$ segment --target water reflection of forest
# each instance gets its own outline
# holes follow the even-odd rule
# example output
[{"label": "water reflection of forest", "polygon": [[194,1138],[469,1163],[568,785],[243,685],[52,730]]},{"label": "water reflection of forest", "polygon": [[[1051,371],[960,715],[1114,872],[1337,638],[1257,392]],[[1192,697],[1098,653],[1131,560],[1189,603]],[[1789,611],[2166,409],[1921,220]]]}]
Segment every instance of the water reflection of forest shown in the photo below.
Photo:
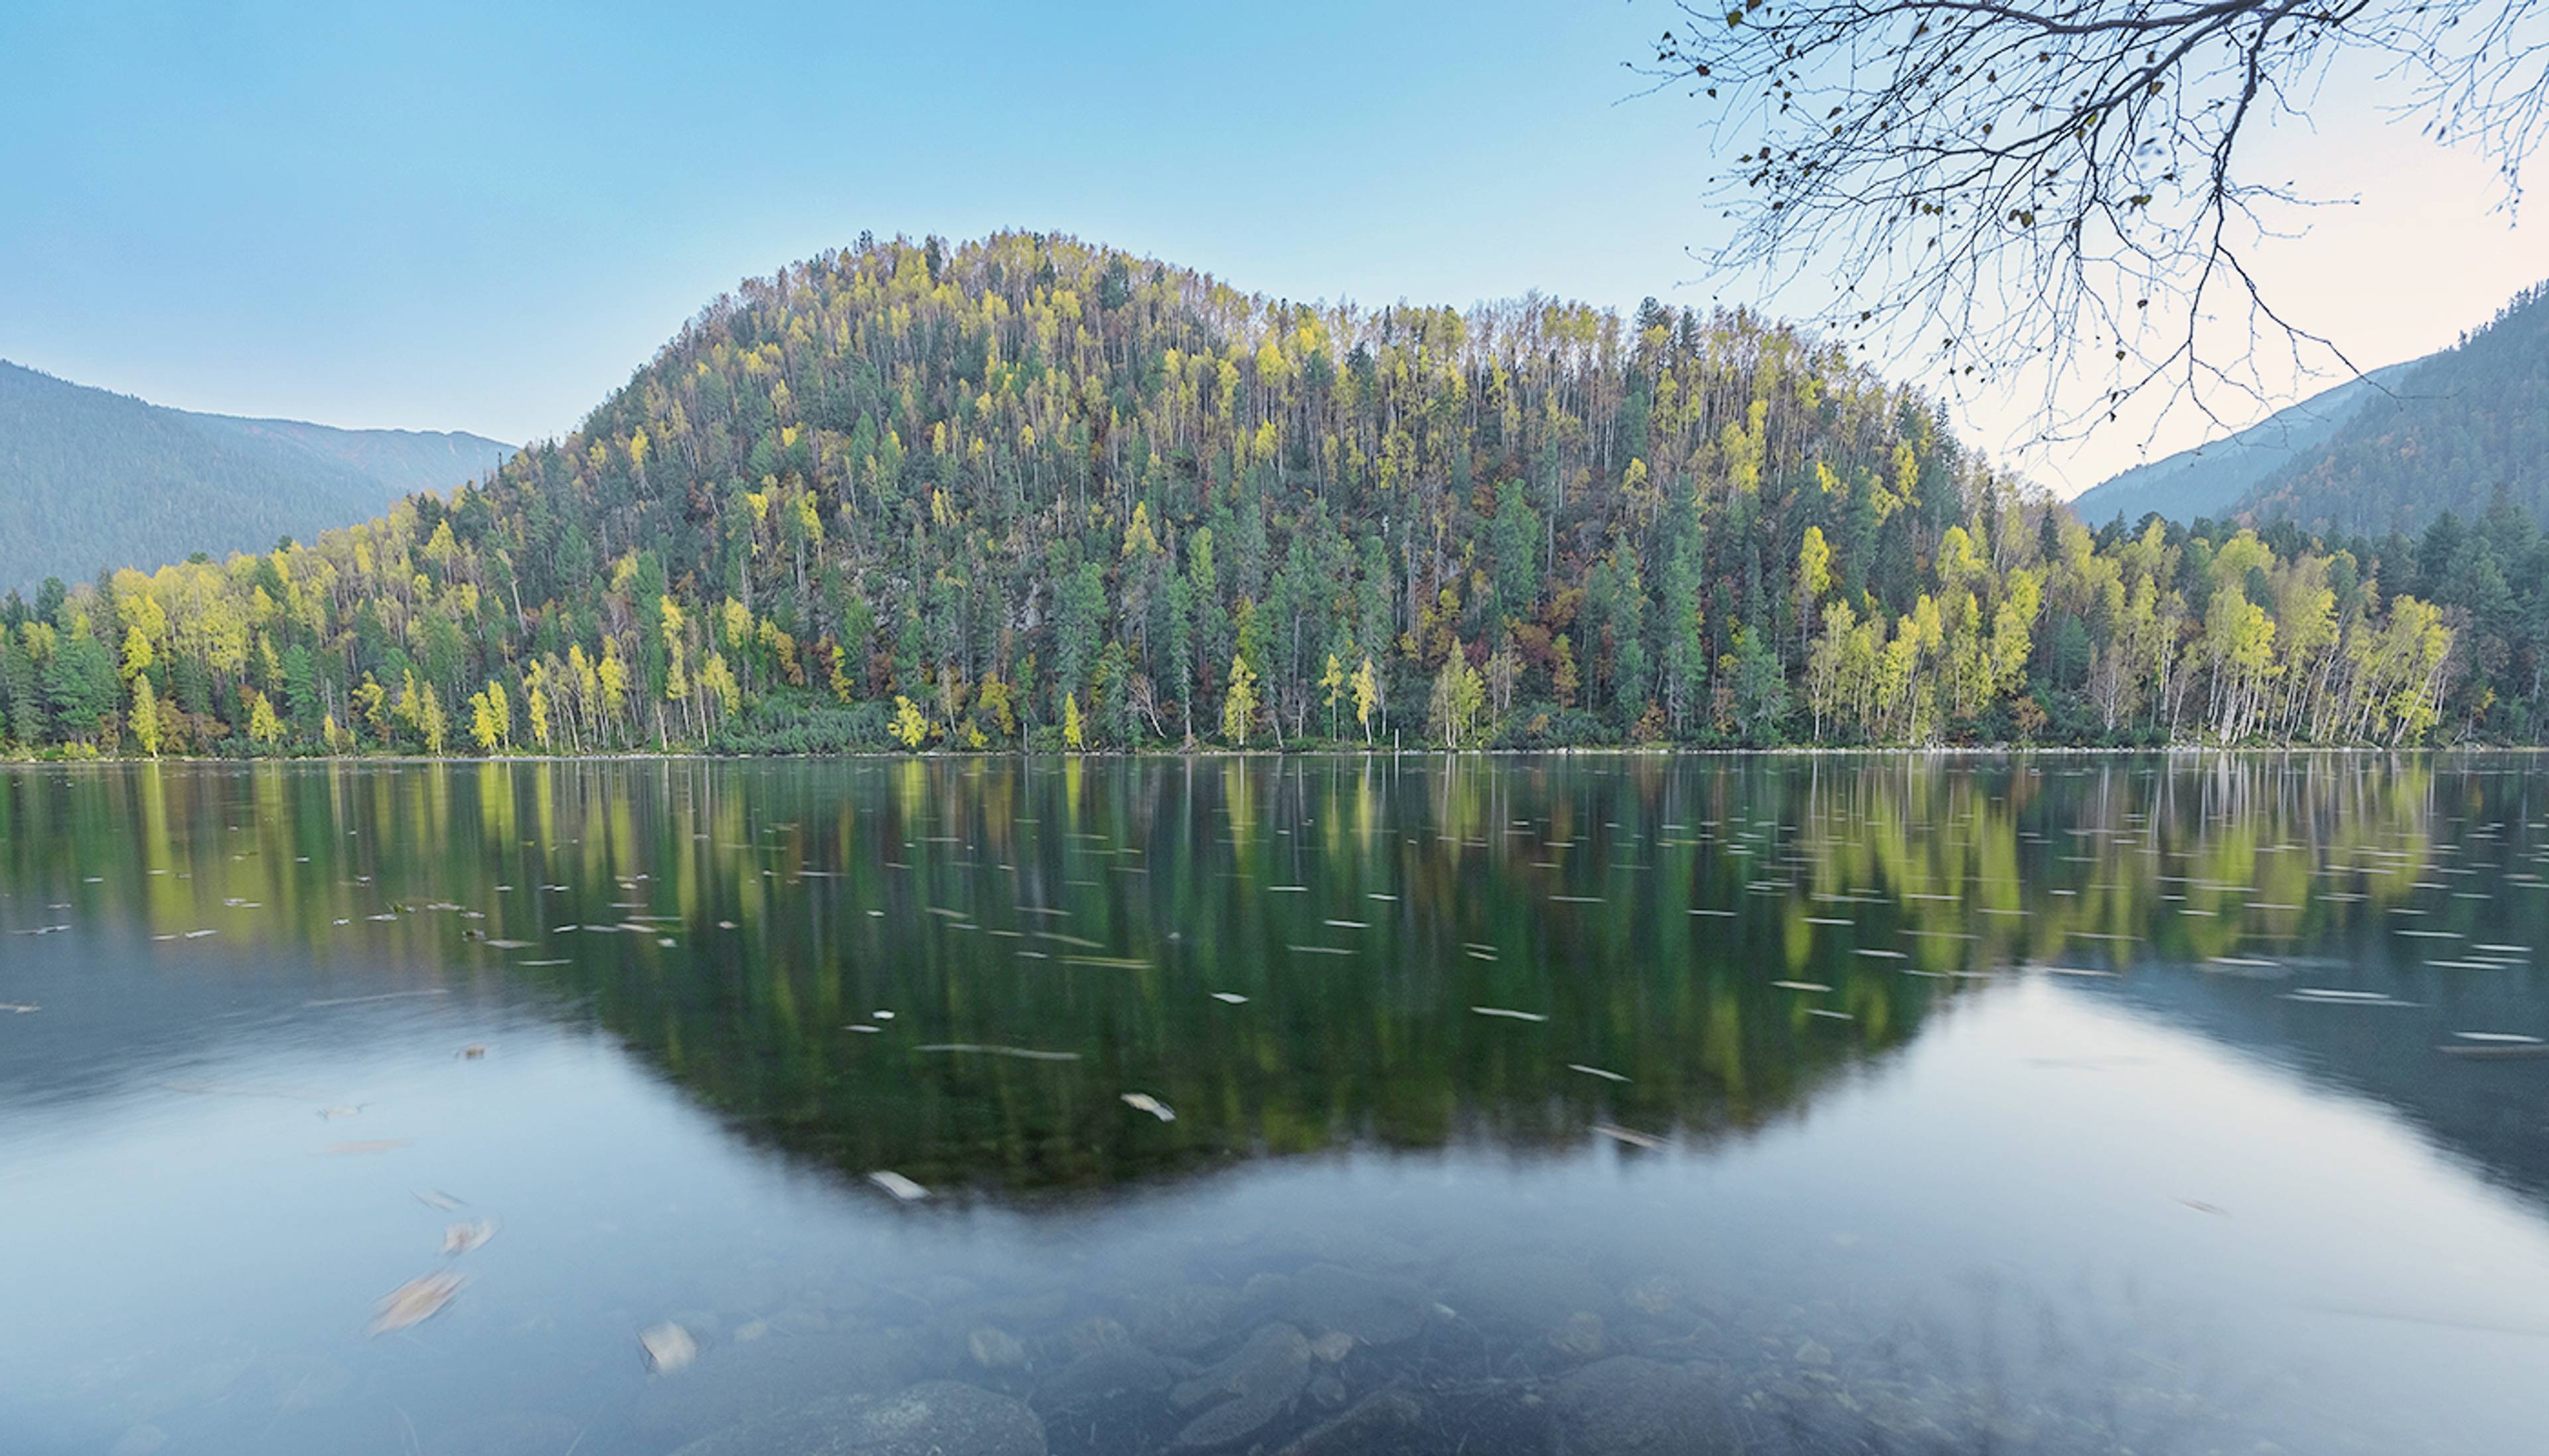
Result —
[{"label": "water reflection of forest", "polygon": [[[1924,1019],[2022,965],[2123,975],[2161,1014],[2226,995],[2277,1010],[2264,1022],[2186,1012],[2187,1023],[2356,1070],[2348,1081],[2438,1123],[2490,1106],[2422,1046],[2361,1048],[2275,998],[2281,978],[2409,978],[2444,1005],[2482,985],[2510,1011],[2538,998],[2528,960],[2485,971],[2424,964],[2449,937],[2528,947],[2541,914],[2528,760],[2174,755],[2167,757],[1003,760],[17,769],[0,775],[1,921],[24,933],[56,913],[126,929],[138,955],[178,958],[193,930],[351,975],[555,1000],[606,1028],[744,1134],[818,1165],[1020,1198],[1349,1145],[1566,1147],[1597,1132],[1699,1141],[1758,1126],[1913,1036]],[[2522,1139],[2464,1137],[2491,1161]],[[2502,1175],[2535,1191],[2546,1182],[2528,1161]],[[2162,993],[2197,970],[2210,991]]]}]

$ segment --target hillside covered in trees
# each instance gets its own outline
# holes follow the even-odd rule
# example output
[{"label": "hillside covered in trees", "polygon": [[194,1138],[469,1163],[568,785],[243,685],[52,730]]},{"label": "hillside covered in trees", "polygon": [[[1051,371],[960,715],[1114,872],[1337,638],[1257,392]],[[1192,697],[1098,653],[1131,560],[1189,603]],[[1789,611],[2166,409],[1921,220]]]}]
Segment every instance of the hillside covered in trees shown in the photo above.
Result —
[{"label": "hillside covered in trees", "polygon": [[2525,291],[2456,346],[2419,361],[2349,414],[2324,443],[2292,459],[2249,490],[2232,508],[2245,519],[2295,519],[2308,529],[2345,531],[2422,530],[2446,510],[2471,515],[2501,492],[2536,517],[2549,511],[2549,283]]},{"label": "hillside covered in trees", "polygon": [[102,564],[152,566],[192,555],[263,549],[285,534],[304,539],[374,516],[400,498],[421,491],[444,492],[490,469],[515,447],[466,433],[382,429],[342,429],[297,421],[195,413],[73,383],[0,360],[0,588],[32,589],[47,576],[81,577]]},{"label": "hillside covered in trees", "polygon": [[2549,554],[2519,510],[2380,542],[2151,522],[2094,532],[1952,440],[1933,401],[1851,365],[1841,348],[1747,314],[1643,307],[1631,318],[1536,296],[1470,310],[1306,306],[1243,293],[1208,276],[1059,236],[1017,232],[966,244],[866,238],[719,298],[567,438],[529,447],[483,482],[274,552],[105,575],[6,603],[0,704],[18,749],[142,753],[771,751],[1436,744],[1473,746],[2416,741],[2534,732]]}]

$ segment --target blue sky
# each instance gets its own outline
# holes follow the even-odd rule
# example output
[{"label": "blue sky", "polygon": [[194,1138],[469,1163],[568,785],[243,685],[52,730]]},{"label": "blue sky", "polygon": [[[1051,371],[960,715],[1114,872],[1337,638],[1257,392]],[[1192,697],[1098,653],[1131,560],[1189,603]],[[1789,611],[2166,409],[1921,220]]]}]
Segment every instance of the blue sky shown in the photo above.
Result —
[{"label": "blue sky", "polygon": [[[1245,288],[1293,297],[1464,303],[1539,289],[1626,308],[1649,294],[1691,305],[1715,296],[1689,251],[1715,236],[1699,188],[1710,164],[1694,112],[1623,70],[1672,18],[1649,0],[1254,6],[1003,4],[444,5],[418,7],[14,2],[0,9],[0,356],[182,408],[533,437],[566,430],[705,302],[740,279],[872,230],[966,236],[1008,225],[1066,230],[1210,270]],[[2290,269],[2371,364],[2439,346],[2549,266],[2538,232],[2482,219],[2484,169],[2429,165],[2408,138],[2377,249],[2421,251],[2420,278],[2320,238]],[[2036,462],[2076,488],[2140,453],[2141,439],[2116,436]],[[1978,402],[1969,424],[1986,445],[2006,445],[2016,416]]]}]

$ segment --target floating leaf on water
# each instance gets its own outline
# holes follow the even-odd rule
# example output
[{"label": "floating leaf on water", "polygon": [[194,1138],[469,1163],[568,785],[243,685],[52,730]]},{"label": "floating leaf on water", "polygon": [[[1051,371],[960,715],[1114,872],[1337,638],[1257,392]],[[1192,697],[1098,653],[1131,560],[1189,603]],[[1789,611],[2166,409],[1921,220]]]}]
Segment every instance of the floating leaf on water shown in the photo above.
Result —
[{"label": "floating leaf on water", "polygon": [[1152,1096],[1144,1093],[1124,1093],[1120,1098],[1127,1106],[1139,1111],[1151,1114],[1163,1123],[1174,1122],[1177,1116],[1172,1109]]},{"label": "floating leaf on water", "polygon": [[639,1334],[638,1339],[647,1369],[656,1374],[672,1374],[685,1368],[697,1360],[698,1343],[684,1327],[670,1320],[648,1327]]},{"label": "floating leaf on water", "polygon": [[898,1173],[889,1170],[878,1170],[868,1174],[869,1180],[898,1200],[906,1202],[922,1200],[930,1197],[929,1190]]},{"label": "floating leaf on water", "polygon": [[1046,1061],[1076,1061],[1081,1059],[1082,1052],[1051,1050],[986,1044],[928,1044],[913,1048],[925,1052],[974,1053],[999,1055],[1023,1059]]},{"label": "floating leaf on water", "polygon": [[441,1251],[449,1257],[468,1253],[490,1241],[499,1229],[498,1222],[491,1218],[451,1223],[444,1230]]},{"label": "floating leaf on water", "polygon": [[1516,1020],[1535,1023],[1542,1023],[1548,1020],[1547,1015],[1507,1008],[1472,1005],[1470,1009],[1474,1013],[1484,1016]]},{"label": "floating leaf on water", "polygon": [[2438,1046],[2435,1049],[2443,1054],[2472,1059],[2516,1059],[2549,1056],[2549,1044],[2535,1041],[2503,1043],[2482,1043],[2466,1041]]},{"label": "floating leaf on water", "polygon": [[1665,1145],[1664,1138],[1609,1124],[1594,1124],[1590,1130],[1596,1134],[1633,1146],[1650,1149],[1659,1148]]},{"label": "floating leaf on water", "polygon": [[2356,991],[2327,988],[2305,987],[2286,994],[2281,999],[2307,1004],[2333,1005],[2412,1007],[2418,1004],[2400,1001],[2384,992]]},{"label": "floating leaf on water", "polygon": [[412,1190],[413,1196],[422,1204],[436,1211],[447,1212],[460,1208],[464,1201],[437,1190]]},{"label": "floating leaf on water", "polygon": [[322,1149],[323,1153],[341,1155],[380,1152],[410,1145],[413,1139],[405,1138],[388,1138],[333,1142]]},{"label": "floating leaf on water", "polygon": [[412,1326],[430,1319],[442,1311],[465,1284],[466,1276],[447,1271],[438,1271],[410,1281],[379,1301],[368,1332],[375,1336]]}]

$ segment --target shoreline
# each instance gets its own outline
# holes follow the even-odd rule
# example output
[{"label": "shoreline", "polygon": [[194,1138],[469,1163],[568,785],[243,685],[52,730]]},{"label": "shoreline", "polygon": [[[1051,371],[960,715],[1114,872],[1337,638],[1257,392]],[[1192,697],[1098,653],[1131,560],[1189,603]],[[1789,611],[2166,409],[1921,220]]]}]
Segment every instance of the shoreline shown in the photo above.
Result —
[{"label": "shoreline", "polygon": [[1752,758],[2086,758],[2249,756],[2443,757],[2467,754],[2549,754],[2549,745],[2471,744],[2394,748],[2365,745],[2167,745],[2124,747],[2012,744],[2008,745],[1879,746],[1784,746],[1748,748],[1583,746],[1525,749],[1375,748],[1109,750],[1058,753],[930,750],[804,754],[719,754],[701,751],[465,756],[396,755],[319,755],[236,758],[212,756],[99,756],[83,758],[0,758],[0,770],[160,765],[252,767],[265,766],[432,766],[649,763],[865,763],[897,761],[964,762],[1169,762],[1207,759],[1464,759],[1497,760],[1591,758],[1652,759]]}]

